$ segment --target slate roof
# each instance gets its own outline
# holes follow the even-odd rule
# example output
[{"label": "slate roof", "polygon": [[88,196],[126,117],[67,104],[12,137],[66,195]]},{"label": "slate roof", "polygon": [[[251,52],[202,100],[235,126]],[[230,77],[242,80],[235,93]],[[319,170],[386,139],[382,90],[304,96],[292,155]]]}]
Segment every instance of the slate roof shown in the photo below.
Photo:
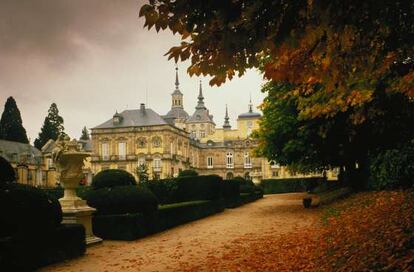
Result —
[{"label": "slate roof", "polygon": [[210,115],[208,110],[206,108],[202,109],[198,108],[200,109],[196,109],[196,110],[193,114],[187,121],[187,123],[202,123],[209,122],[214,123],[213,118],[212,120],[212,115]]},{"label": "slate roof", "polygon": [[114,124],[113,120],[112,118],[105,122],[93,128],[94,129],[116,128],[129,127],[153,126],[160,125],[166,125],[168,124],[161,116],[151,109],[141,106],[141,108],[133,110],[125,110],[119,114],[122,118],[120,124]]},{"label": "slate roof", "polygon": [[182,108],[178,107],[173,107],[175,108],[171,108],[171,110],[162,118],[171,119],[179,119],[177,118],[184,119],[188,119],[189,117],[188,113]]},{"label": "slate roof", "polygon": [[32,163],[36,163],[35,158],[40,156],[41,158],[42,154],[38,149],[31,145],[17,142],[4,140],[0,140],[0,156],[4,157],[6,160],[15,162],[19,162],[21,157],[23,156],[27,158],[27,162]]},{"label": "slate roof", "polygon": [[247,113],[243,113],[238,116],[239,119],[248,118],[252,118],[261,117],[261,114],[256,112],[245,112]]}]

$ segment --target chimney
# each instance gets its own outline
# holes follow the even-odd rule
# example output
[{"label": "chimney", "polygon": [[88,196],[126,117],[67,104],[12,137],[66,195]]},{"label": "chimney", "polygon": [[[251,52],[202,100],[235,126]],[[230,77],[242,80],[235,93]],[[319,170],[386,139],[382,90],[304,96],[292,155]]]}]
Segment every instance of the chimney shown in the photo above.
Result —
[{"label": "chimney", "polygon": [[145,112],[145,105],[146,104],[142,103],[140,105],[140,110],[144,112]]}]

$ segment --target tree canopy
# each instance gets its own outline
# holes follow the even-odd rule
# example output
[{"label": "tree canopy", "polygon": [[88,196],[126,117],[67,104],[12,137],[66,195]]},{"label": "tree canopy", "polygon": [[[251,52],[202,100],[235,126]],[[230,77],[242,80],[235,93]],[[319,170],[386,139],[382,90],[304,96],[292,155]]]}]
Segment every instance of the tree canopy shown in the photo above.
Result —
[{"label": "tree canopy", "polygon": [[40,149],[45,145],[47,141],[51,139],[53,140],[57,140],[60,135],[64,134],[64,128],[63,124],[64,122],[63,118],[59,115],[59,111],[56,104],[52,103],[48,111],[48,115],[46,117],[44,121],[44,123],[39,134],[38,138],[35,139],[34,144],[36,148]]},{"label": "tree canopy", "polygon": [[[211,85],[219,85],[237,75],[243,75],[246,69],[262,66],[265,78],[274,81],[294,84],[295,88],[290,89],[289,95],[297,96],[299,115],[304,118],[329,117],[352,108],[358,109],[372,100],[378,83],[386,81],[386,92],[396,92],[414,98],[414,71],[413,67],[414,45],[414,2],[401,0],[367,1],[345,0],[300,0],[296,1],[268,0],[259,1],[245,0],[200,1],[195,0],[150,0],[148,4],[141,6],[140,15],[145,17],[145,25],[148,29],[155,27],[157,31],[167,29],[181,36],[182,43],[170,49],[166,54],[177,61],[190,59],[191,63],[187,70],[190,75],[212,75]],[[361,108],[351,116],[354,123],[364,122],[366,117]]]},{"label": "tree canopy", "polygon": [[82,133],[80,139],[83,140],[89,140],[90,138],[88,130],[85,125],[83,129],[82,128]]},{"label": "tree canopy", "polygon": [[24,143],[29,143],[25,128],[23,127],[21,115],[16,103],[15,99],[13,97],[9,97],[6,102],[0,121],[0,139],[19,142]]}]

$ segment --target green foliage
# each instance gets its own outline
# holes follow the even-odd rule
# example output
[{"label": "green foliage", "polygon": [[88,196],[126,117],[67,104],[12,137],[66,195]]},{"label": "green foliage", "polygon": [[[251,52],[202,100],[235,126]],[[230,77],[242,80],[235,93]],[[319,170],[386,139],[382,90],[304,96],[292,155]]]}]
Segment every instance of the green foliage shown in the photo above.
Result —
[{"label": "green foliage", "polygon": [[19,142],[24,143],[29,143],[26,133],[26,131],[23,126],[20,112],[17,106],[16,102],[13,97],[9,97],[6,102],[0,121],[0,139]]},{"label": "green foliage", "polygon": [[109,188],[118,186],[131,185],[135,185],[137,184],[135,179],[133,175],[128,172],[124,170],[118,169],[108,169],[106,170],[100,171],[99,173],[95,175],[92,181],[92,188],[94,189]]},{"label": "green foliage", "polygon": [[161,231],[189,222],[223,211],[223,206],[221,201],[213,200],[215,201],[195,201],[179,203],[168,205],[160,206],[158,212],[150,215],[145,215],[138,213],[133,214],[111,215],[98,215],[93,217],[93,230],[96,235],[104,239],[123,240],[134,240]]},{"label": "green foliage", "polygon": [[48,111],[48,114],[45,119],[43,125],[39,134],[38,138],[35,139],[34,144],[36,148],[40,149],[45,145],[47,141],[51,139],[53,140],[57,140],[60,135],[64,134],[64,128],[63,124],[64,122],[63,118],[59,115],[59,111],[56,104],[52,103]]},{"label": "green foliage", "polygon": [[174,197],[175,192],[177,189],[177,183],[175,179],[165,179],[163,180],[154,180],[143,183],[142,185],[149,189],[157,198],[158,199],[160,204],[167,204],[175,202]]},{"label": "green foliage", "polygon": [[[48,188],[42,188],[42,191],[48,195],[49,197],[57,200],[63,197],[64,193],[64,191],[63,187],[62,187],[58,186],[60,187]],[[86,194],[87,196],[88,192],[92,190],[92,187],[90,186],[80,186],[76,188],[76,192],[77,196],[83,199],[86,199]]]},{"label": "green foliage", "polygon": [[90,138],[90,136],[87,128],[86,127],[85,125],[82,130],[82,134],[81,135],[80,140],[89,140]]},{"label": "green foliage", "polygon": [[222,197],[225,199],[232,199],[239,198],[240,196],[240,186],[241,188],[240,181],[235,179],[234,179],[232,180],[224,180],[221,182],[222,190]]},{"label": "green foliage", "polygon": [[58,263],[73,258],[78,257],[84,254],[86,250],[85,235],[85,230],[83,226],[79,224],[63,224],[54,229],[41,232],[34,232],[6,238],[7,239],[0,239],[0,266],[3,271],[34,271],[41,267],[54,263]]},{"label": "green foliage", "polygon": [[145,164],[140,164],[136,169],[136,173],[138,177],[139,182],[144,183],[142,182],[147,182],[149,179],[148,168],[147,164],[143,163]]},{"label": "green foliage", "polygon": [[289,179],[266,179],[262,180],[261,185],[264,191],[264,194],[289,193],[292,192],[303,192],[311,190],[323,184],[327,184],[332,183],[323,178],[291,178]]},{"label": "green foliage", "polygon": [[369,184],[371,188],[377,190],[401,188],[406,188],[414,186],[414,142],[410,142],[398,148],[386,150],[377,154],[371,159],[370,170],[371,171],[370,184]]},{"label": "green foliage", "polygon": [[32,232],[30,233],[42,232],[54,229],[61,223],[62,217],[62,212],[60,204],[56,199],[48,197],[42,190],[31,186],[15,183],[0,184],[0,214],[2,215],[0,218],[0,237],[9,236],[18,234]]},{"label": "green foliage", "polygon": [[14,182],[16,179],[16,175],[14,170],[10,164],[7,160],[0,156],[0,184],[8,182]]},{"label": "green foliage", "polygon": [[179,173],[178,177],[192,177],[200,175],[198,173],[198,172],[192,169],[187,169],[189,170],[184,170]]},{"label": "green foliage", "polygon": [[221,186],[222,178],[218,176],[211,175],[209,176],[200,176],[184,177],[180,177],[176,179],[177,187],[172,197],[173,202],[179,202],[199,200],[208,200],[219,199],[221,196]]},{"label": "green foliage", "polygon": [[97,209],[97,214],[102,215],[114,214],[137,213],[151,214],[157,210],[158,202],[154,194],[145,187],[132,185],[125,185],[127,186],[106,187],[89,191],[86,195],[86,198],[88,205]]}]

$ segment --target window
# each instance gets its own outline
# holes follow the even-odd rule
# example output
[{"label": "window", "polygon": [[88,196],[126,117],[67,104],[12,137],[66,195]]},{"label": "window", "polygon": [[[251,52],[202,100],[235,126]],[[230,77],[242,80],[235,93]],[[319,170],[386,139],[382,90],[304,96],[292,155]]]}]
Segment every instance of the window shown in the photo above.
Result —
[{"label": "window", "polygon": [[145,148],[146,144],[146,139],[142,137],[140,138],[139,138],[137,142],[138,148]]},{"label": "window", "polygon": [[280,165],[276,163],[276,162],[272,160],[273,161],[269,161],[270,167],[273,168],[280,168]]},{"label": "window", "polygon": [[48,158],[47,161],[48,169],[53,168],[54,167],[53,160],[50,158]]},{"label": "window", "polygon": [[272,177],[278,177],[279,175],[279,170],[274,170],[276,171],[272,171]]},{"label": "window", "polygon": [[153,168],[154,172],[160,172],[161,170],[161,159],[159,158],[154,158],[153,163]]},{"label": "window", "polygon": [[248,121],[247,124],[247,136],[250,136],[252,132],[252,121]]},{"label": "window", "polygon": [[208,158],[207,156],[207,168],[211,168],[209,169],[213,168],[213,157],[209,156]]},{"label": "window", "polygon": [[228,180],[233,179],[234,176],[233,173],[230,172],[226,174],[226,179]]},{"label": "window", "polygon": [[146,165],[145,164],[145,157],[140,157],[138,160],[138,166]]},{"label": "window", "polygon": [[199,132],[200,138],[204,138],[206,135],[205,130],[200,130]]},{"label": "window", "polygon": [[102,143],[101,147],[102,157],[103,160],[109,160],[109,144],[107,143]]},{"label": "window", "polygon": [[246,172],[244,176],[244,179],[247,180],[251,180],[251,177],[249,172]]},{"label": "window", "polygon": [[125,142],[122,142],[118,143],[118,150],[119,160],[125,160],[126,158],[126,144]]},{"label": "window", "polygon": [[229,168],[234,168],[233,155],[233,153],[229,152],[227,152],[226,157],[226,167]]},{"label": "window", "polygon": [[152,141],[153,148],[154,147],[160,147],[161,145],[161,138],[159,137],[154,137]]},{"label": "window", "polygon": [[250,157],[249,152],[245,152],[244,155],[244,168],[252,168],[251,158]]}]

